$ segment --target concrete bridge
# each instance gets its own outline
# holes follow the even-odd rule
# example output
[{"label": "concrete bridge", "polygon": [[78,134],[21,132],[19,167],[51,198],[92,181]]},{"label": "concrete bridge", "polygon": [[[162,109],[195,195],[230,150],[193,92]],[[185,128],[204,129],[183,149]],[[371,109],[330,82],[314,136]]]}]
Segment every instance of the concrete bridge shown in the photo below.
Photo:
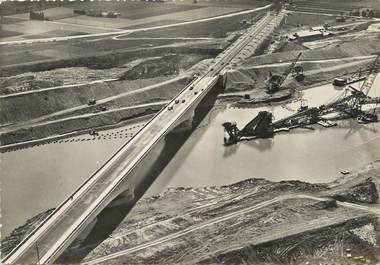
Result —
[{"label": "concrete bridge", "polygon": [[92,225],[98,214],[119,196],[127,200],[132,200],[135,193],[134,188],[141,184],[150,173],[163,151],[167,137],[175,131],[182,130],[191,127],[199,104],[211,94],[219,80],[221,86],[225,81],[223,74],[227,65],[249,45],[253,49],[258,48],[262,41],[271,34],[283,17],[284,13],[271,14],[268,12],[261,20],[250,28],[227,49],[215,58],[207,72],[196,78],[189,84],[145,125],[133,138],[119,149],[104,165],[91,176],[75,191],[49,216],[10,253],[1,261],[6,264],[46,264],[53,263],[60,255],[73,241],[77,237]]}]

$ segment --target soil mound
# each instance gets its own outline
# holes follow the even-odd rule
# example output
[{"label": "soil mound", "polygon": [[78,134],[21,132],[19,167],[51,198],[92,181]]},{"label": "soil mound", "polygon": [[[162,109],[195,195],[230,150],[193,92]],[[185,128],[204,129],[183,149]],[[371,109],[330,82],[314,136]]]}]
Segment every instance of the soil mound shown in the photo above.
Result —
[{"label": "soil mound", "polygon": [[365,181],[343,190],[339,190],[331,194],[331,197],[340,201],[343,201],[357,203],[377,203],[379,199],[379,196],[377,188],[374,182],[370,178],[366,180]]}]

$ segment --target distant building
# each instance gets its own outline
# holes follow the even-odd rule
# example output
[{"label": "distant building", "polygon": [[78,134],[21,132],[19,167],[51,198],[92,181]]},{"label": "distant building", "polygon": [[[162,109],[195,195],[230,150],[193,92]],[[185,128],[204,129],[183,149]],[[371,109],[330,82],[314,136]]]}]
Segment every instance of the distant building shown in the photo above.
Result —
[{"label": "distant building", "polygon": [[90,9],[91,10],[73,10],[74,14],[83,15],[91,16],[96,17],[103,17],[112,18],[116,18],[121,14],[113,11],[102,11]]},{"label": "distant building", "polygon": [[101,12],[102,17],[113,18],[117,18],[119,14],[119,13],[112,11],[108,11],[104,12]]},{"label": "distant building", "polygon": [[298,31],[292,35],[298,39],[305,41],[310,40],[314,40],[320,38],[324,36],[322,32],[320,31],[309,31],[305,30],[303,31]]},{"label": "distant building", "polygon": [[322,31],[326,29],[322,26],[317,26],[315,27],[311,27],[311,31]]},{"label": "distant building", "polygon": [[44,12],[31,11],[30,10],[29,15],[30,20],[45,20],[44,13]]}]

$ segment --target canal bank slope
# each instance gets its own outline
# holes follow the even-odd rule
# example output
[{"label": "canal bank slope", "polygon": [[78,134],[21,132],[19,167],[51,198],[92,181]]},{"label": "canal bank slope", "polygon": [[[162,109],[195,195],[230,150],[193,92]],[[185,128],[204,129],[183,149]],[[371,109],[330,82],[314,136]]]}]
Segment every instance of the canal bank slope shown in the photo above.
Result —
[{"label": "canal bank slope", "polygon": [[[375,264],[378,259],[377,246],[380,235],[378,217],[380,211],[377,188],[380,181],[380,162],[375,162],[361,170],[344,176],[331,183],[325,184],[311,184],[299,181],[287,181],[273,182],[263,179],[247,179],[230,185],[198,188],[170,188],[161,194],[140,200],[128,215],[105,241],[99,242],[88,240],[78,240],[72,244],[57,262],[64,263],[78,262],[79,256],[85,264],[119,264],[125,262],[136,264],[164,263],[177,264],[208,264],[223,263],[243,264],[250,262],[265,264],[314,264],[314,262],[337,262],[341,264],[354,264],[358,259]],[[43,219],[47,212],[29,220],[2,241],[2,250],[5,254],[20,241],[30,229]],[[350,254],[357,258],[353,259],[346,258]]]}]

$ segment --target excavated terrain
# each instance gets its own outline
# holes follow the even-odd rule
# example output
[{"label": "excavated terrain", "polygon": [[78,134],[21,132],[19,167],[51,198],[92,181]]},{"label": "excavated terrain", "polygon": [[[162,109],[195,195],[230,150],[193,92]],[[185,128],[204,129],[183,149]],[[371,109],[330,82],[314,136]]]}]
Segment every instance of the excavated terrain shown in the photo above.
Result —
[{"label": "excavated terrain", "polygon": [[[209,63],[204,61],[214,57],[237,37],[231,32],[221,30],[226,38],[192,38],[178,39],[167,36],[167,39],[145,39],[123,38],[74,40],[66,43],[36,44],[20,44],[17,50],[10,50],[8,46],[2,47],[1,52],[10,54],[0,67],[0,96],[2,116],[1,121],[0,140],[2,145],[7,145],[35,140],[45,141],[48,137],[60,137],[64,134],[77,131],[85,133],[95,128],[100,129],[105,126],[116,125],[123,121],[145,116],[149,118],[151,114],[157,112],[191,80],[195,71],[201,70]],[[233,17],[234,24],[227,30],[238,31],[246,26],[241,23],[242,17]],[[185,27],[193,34],[199,28],[197,24]],[[243,16],[247,18],[258,19],[258,14]],[[45,49],[43,55],[40,49]]]},{"label": "excavated terrain", "polygon": [[[271,182],[265,179],[249,179],[228,185],[198,188],[190,187],[170,188],[161,194],[139,200],[117,226],[106,232],[106,237],[77,238],[59,259],[57,263],[116,264],[274,264],[281,265],[332,264],[376,264],[380,261],[379,242],[380,238],[379,205],[380,162],[376,161],[363,169],[340,177],[334,182],[317,184],[298,181]],[[260,16],[247,16],[229,19],[230,24],[224,28],[221,21],[206,23],[204,27],[187,25],[180,30],[171,28],[162,30],[136,33],[124,39],[90,39],[86,41],[74,41],[67,45],[60,43],[21,45],[15,50],[9,46],[1,49],[0,55],[10,54],[3,59],[0,69],[0,93],[1,117],[0,139],[1,145],[61,136],[72,132],[85,133],[120,124],[138,118],[149,118],[158,111],[193,78],[194,73],[201,73],[209,66],[213,58],[235,40],[250,23],[254,23]],[[328,22],[335,27],[334,15],[293,13],[263,46],[241,64],[232,66],[227,73],[225,92],[219,96],[220,102],[237,104],[248,97],[251,101],[247,108],[259,103],[285,100],[295,96],[298,91],[317,84],[328,83],[338,76],[344,77],[369,66],[380,49],[380,31],[375,28],[368,30],[374,22],[365,21],[361,24],[337,31],[330,36],[306,41],[302,40],[288,41],[284,36]],[[301,50],[302,54],[299,64],[305,69],[305,77],[301,82],[289,77],[280,91],[270,96],[264,91],[269,73],[282,74]],[[30,219],[1,241],[1,252],[3,256],[9,252],[53,211],[49,210]],[[313,3],[309,0],[297,0],[301,11],[315,10],[326,4],[338,11],[344,4],[333,4],[326,0]],[[195,37],[200,40],[172,40],[152,39],[163,36],[168,38]],[[111,211],[125,212],[125,204],[111,207]],[[349,0],[350,8],[357,8],[357,1]]]},{"label": "excavated terrain", "polygon": [[[265,54],[248,58],[242,65],[237,65],[227,73],[225,93],[219,97],[222,101],[235,102],[239,105],[247,106],[249,101],[251,105],[259,103],[284,100],[290,98],[296,91],[308,88],[312,86],[329,83],[336,77],[347,77],[359,71],[364,71],[370,66],[380,49],[380,31],[368,32],[369,23],[362,22],[366,24],[359,28],[355,26],[349,27],[344,33],[336,32],[331,36],[312,41],[304,41],[300,40],[292,41],[285,41],[278,37],[278,44],[275,52]],[[300,52],[302,54],[298,63],[304,70],[304,78],[301,80],[297,80],[291,76],[286,79],[281,90],[276,93],[268,95],[265,90],[267,83],[268,76],[271,74],[279,75],[283,74]],[[286,28],[294,23],[293,21],[296,14],[292,14],[278,34],[282,36],[301,29],[292,27],[290,31]],[[308,15],[311,20],[315,15]],[[302,19],[306,22],[306,17]]]},{"label": "excavated terrain", "polygon": [[[52,137],[76,131],[83,132],[96,128],[112,125],[141,116],[148,116],[157,111],[186,85],[195,73],[201,73],[206,69],[213,57],[235,40],[242,30],[261,17],[260,13],[247,16],[230,18],[231,24],[223,33],[223,38],[214,39],[207,35],[207,29],[200,29],[193,25],[187,25],[183,27],[188,37],[206,37],[206,40],[173,40],[169,43],[153,42],[152,47],[124,45],[133,40],[133,34],[126,39],[75,41],[69,45],[87,50],[79,53],[69,52],[66,48],[56,53],[63,44],[54,44],[50,49],[56,59],[27,61],[29,55],[41,55],[36,44],[23,47],[25,54],[21,57],[24,63],[3,64],[0,70],[0,98],[2,109],[1,123],[4,125],[0,131],[2,144],[11,144]],[[260,103],[286,100],[295,96],[295,92],[317,84],[328,83],[338,76],[345,76],[369,66],[376,52],[380,50],[379,32],[367,32],[368,23],[362,28],[350,27],[345,32],[315,41],[285,41],[280,37],[299,29],[295,24],[307,21],[318,15],[289,14],[282,28],[276,30],[272,39],[265,40],[263,46],[241,64],[232,66],[227,73],[225,91],[219,97],[221,102],[234,103],[247,107]],[[269,95],[265,91],[266,81],[270,73],[282,74],[301,50],[302,54],[299,64],[305,69],[305,78],[300,82],[289,76],[279,92]],[[165,37],[175,37],[172,28],[163,31]],[[147,32],[143,37],[152,37],[156,32]],[[222,21],[204,23],[213,25]],[[12,56],[20,55],[19,52],[12,52]],[[97,101],[95,105],[88,104],[93,100]],[[321,21],[327,16],[322,16],[317,22]],[[143,107],[137,105],[151,103]],[[97,50],[102,51],[94,55]]]},{"label": "excavated terrain", "polygon": [[[297,181],[272,182],[264,179],[248,179],[234,184],[217,187],[191,188],[170,188],[162,194],[140,200],[128,215],[104,242],[93,242],[89,245],[86,240],[76,240],[66,251],[57,262],[76,263],[79,257],[89,264],[221,264],[317,264],[322,261],[326,264],[354,264],[359,261],[374,264],[378,261],[379,225],[378,185],[380,178],[380,163],[376,162],[359,171],[347,175],[329,184],[313,184]],[[2,249],[4,253],[8,252],[26,233],[43,219],[36,217],[28,221],[26,225],[17,229],[7,238],[3,240]]]}]

